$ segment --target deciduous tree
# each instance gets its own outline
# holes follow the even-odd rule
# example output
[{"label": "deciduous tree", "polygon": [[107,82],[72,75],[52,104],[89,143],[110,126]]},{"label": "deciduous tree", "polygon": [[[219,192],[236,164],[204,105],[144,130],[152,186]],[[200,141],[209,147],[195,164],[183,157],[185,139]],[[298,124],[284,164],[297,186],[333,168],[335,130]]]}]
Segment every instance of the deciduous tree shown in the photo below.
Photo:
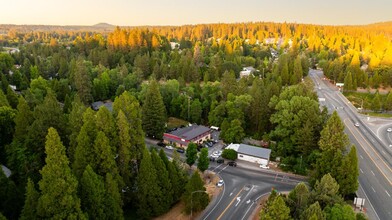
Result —
[{"label": "deciduous tree", "polygon": [[208,150],[207,148],[202,148],[200,152],[200,154],[198,158],[198,162],[197,166],[200,171],[203,172],[208,169],[209,165]]}]

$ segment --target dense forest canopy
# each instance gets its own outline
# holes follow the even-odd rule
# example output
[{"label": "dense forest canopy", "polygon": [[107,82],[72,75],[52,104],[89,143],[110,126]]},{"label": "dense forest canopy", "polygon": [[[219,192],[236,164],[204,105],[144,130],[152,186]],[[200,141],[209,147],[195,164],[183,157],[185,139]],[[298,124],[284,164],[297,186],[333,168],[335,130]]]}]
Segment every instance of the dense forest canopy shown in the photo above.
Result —
[{"label": "dense forest canopy", "polygon": [[[346,91],[355,91],[359,88],[384,88],[389,90],[392,85],[392,29],[389,22],[363,26],[327,26],[285,23],[258,23],[249,23],[148,27],[112,27],[105,25],[90,28],[50,27],[0,26],[0,162],[13,170],[10,179],[0,176],[6,187],[0,193],[5,202],[0,204],[0,212],[12,219],[19,217],[29,219],[56,216],[71,216],[104,218],[107,213],[120,219],[129,212],[144,218],[162,215],[181,199],[188,201],[192,190],[203,190],[203,184],[197,172],[189,179],[178,160],[170,162],[162,152],[149,151],[145,146],[144,137],[160,139],[165,129],[167,117],[175,117],[194,123],[221,127],[220,137],[225,143],[240,142],[246,137],[271,141],[272,159],[280,158],[283,170],[311,176],[312,186],[329,172],[340,186],[337,190],[341,196],[347,196],[356,191],[358,173],[355,147],[350,146],[343,131],[344,127],[336,112],[331,116],[319,104],[312,82],[308,76],[309,68],[323,68],[325,76],[334,82],[344,82]],[[55,196],[73,198],[67,206],[46,212],[45,208],[53,205],[53,201],[47,199],[55,189],[48,182],[57,178],[56,167],[49,158],[59,157],[63,162],[64,181],[70,183],[66,192]],[[390,110],[391,91],[386,99],[378,98],[377,109]],[[97,101],[112,103],[112,109],[103,108],[92,110],[91,104]],[[200,194],[199,210],[209,204],[205,194]],[[7,201],[22,200],[26,194],[24,207],[20,201],[10,208]],[[198,161],[205,161],[206,151]],[[201,163],[198,169],[205,170],[205,164]],[[111,199],[103,201],[102,194]]]}]

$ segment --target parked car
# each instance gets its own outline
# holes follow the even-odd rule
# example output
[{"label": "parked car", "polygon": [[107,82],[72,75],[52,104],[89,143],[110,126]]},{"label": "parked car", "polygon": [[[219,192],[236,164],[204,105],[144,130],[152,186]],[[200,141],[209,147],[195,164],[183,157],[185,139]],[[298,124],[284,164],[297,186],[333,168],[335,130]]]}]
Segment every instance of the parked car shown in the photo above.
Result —
[{"label": "parked car", "polygon": [[236,167],[237,165],[237,163],[233,161],[228,162],[228,165],[231,166]]},{"label": "parked car", "polygon": [[173,150],[173,147],[169,145],[168,144],[165,148],[169,150]]},{"label": "parked car", "polygon": [[216,159],[215,157],[211,156],[209,158],[210,161],[214,162]]},{"label": "parked car", "polygon": [[387,131],[388,132],[392,132],[392,128],[388,128]]},{"label": "parked car", "polygon": [[217,184],[217,187],[222,187],[224,185],[224,181],[223,180],[219,180]]},{"label": "parked car", "polygon": [[166,144],[162,142],[158,142],[157,145],[161,147],[165,147],[166,145]]},{"label": "parked car", "polygon": [[219,158],[215,161],[218,163],[224,163],[224,159],[223,158]]},{"label": "parked car", "polygon": [[185,149],[183,148],[177,148],[176,151],[180,153],[184,153],[185,151]]}]

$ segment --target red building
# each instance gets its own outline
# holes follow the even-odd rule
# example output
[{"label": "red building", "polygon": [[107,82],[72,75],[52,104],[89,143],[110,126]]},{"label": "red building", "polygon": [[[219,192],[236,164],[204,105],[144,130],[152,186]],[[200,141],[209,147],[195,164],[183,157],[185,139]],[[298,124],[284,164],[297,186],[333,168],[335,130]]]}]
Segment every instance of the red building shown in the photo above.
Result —
[{"label": "red building", "polygon": [[182,147],[186,148],[190,142],[197,143],[195,144],[200,144],[206,140],[211,138],[211,129],[207,127],[203,126],[195,125],[191,125],[191,126],[180,128],[169,133],[164,133],[163,139],[165,143],[170,145],[175,143],[178,147]]}]

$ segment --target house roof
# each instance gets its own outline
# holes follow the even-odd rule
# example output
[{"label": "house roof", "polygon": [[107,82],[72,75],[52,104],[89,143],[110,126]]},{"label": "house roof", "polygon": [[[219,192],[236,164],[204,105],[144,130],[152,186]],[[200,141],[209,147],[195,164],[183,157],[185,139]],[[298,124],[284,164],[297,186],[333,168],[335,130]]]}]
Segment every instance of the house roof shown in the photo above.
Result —
[{"label": "house roof", "polygon": [[190,126],[178,129],[174,131],[170,132],[170,134],[174,135],[182,139],[187,140],[191,140],[202,134],[207,132],[210,131],[210,128],[203,126],[197,125],[194,125]]},{"label": "house roof", "polygon": [[7,178],[11,175],[11,171],[6,167],[7,166],[1,165],[2,170]]},{"label": "house roof", "polygon": [[229,144],[231,145],[227,146],[227,149],[232,149],[236,151],[239,153],[257,157],[261,158],[270,159],[271,149],[262,148],[244,144]]},{"label": "house roof", "polygon": [[97,109],[98,111],[100,107],[105,106],[111,113],[113,110],[113,102],[105,102],[105,103],[101,101],[96,101],[98,102],[93,102],[91,105],[93,109],[97,111]]}]

